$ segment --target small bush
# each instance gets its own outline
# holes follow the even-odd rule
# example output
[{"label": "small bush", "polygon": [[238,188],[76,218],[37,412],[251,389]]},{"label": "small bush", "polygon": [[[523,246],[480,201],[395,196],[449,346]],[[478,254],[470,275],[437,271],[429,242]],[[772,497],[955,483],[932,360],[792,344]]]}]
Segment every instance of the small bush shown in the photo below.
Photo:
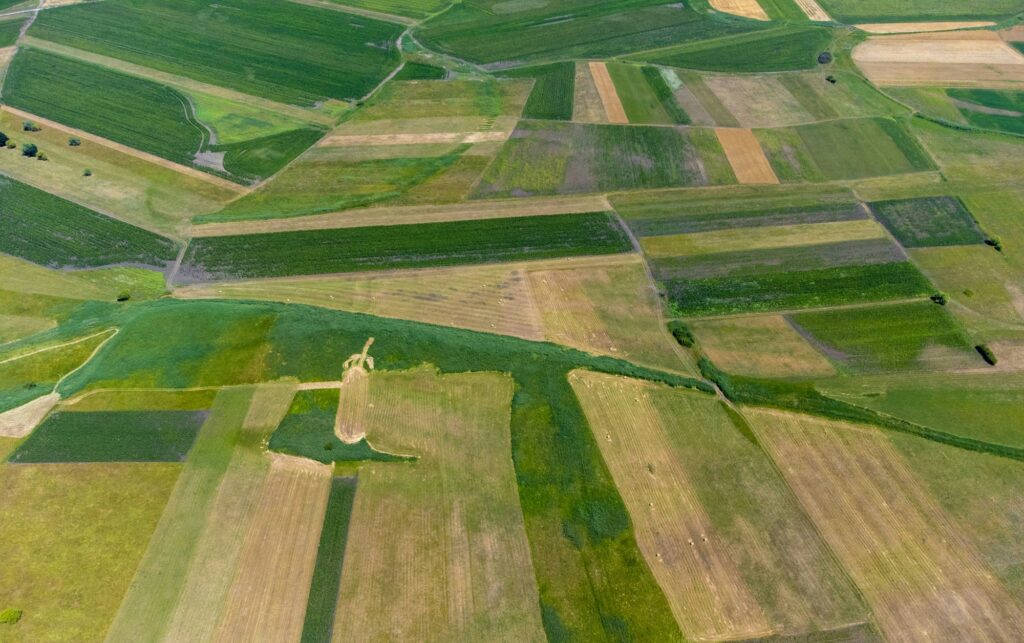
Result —
[{"label": "small bush", "polygon": [[129,292],[123,291],[117,296],[116,301],[121,302],[125,302],[129,300],[131,296]]},{"label": "small bush", "polygon": [[27,143],[22,146],[22,155],[26,157],[34,157],[38,154],[38,149],[36,145],[31,143]]},{"label": "small bush", "polygon": [[695,338],[690,330],[684,323],[677,320],[669,322],[668,327],[675,340],[682,346],[688,348],[692,347],[695,342]]},{"label": "small bush", "polygon": [[82,145],[80,139],[74,137],[70,137],[68,141],[68,145],[74,147]]},{"label": "small bush", "polygon": [[87,168],[83,171],[83,176],[90,177],[88,176],[92,176],[92,172],[91,169]]},{"label": "small bush", "polygon": [[831,75],[830,75],[826,77],[826,81],[830,83],[831,84],[836,84],[837,80],[835,76]]},{"label": "small bush", "polygon": [[45,153],[39,153],[36,158],[40,161],[47,161],[48,159]]},{"label": "small bush", "polygon": [[991,349],[986,344],[981,344],[974,347],[987,364],[995,366],[997,364],[998,360]]},{"label": "small bush", "polygon": [[0,610],[0,624],[16,624],[21,618],[23,614],[22,610],[11,608]]},{"label": "small bush", "polygon": [[828,64],[832,62],[833,58],[832,54],[826,51],[820,53],[817,58],[817,62],[822,65]]},{"label": "small bush", "polygon": [[946,294],[942,292],[937,292],[930,297],[931,301],[941,306],[946,305],[948,299]]},{"label": "small bush", "polygon": [[997,252],[1002,252],[1003,247],[1002,246],[1001,239],[997,236],[992,236],[985,239],[985,244],[990,246],[994,248]]},{"label": "small bush", "polygon": [[0,132],[0,145],[6,145],[10,139],[8,135],[7,136],[5,132]]},{"label": "small bush", "polygon": [[17,147],[16,143],[12,140],[7,140],[5,147],[8,149],[14,149]]},{"label": "small bush", "polygon": [[30,120],[23,121],[23,131],[31,132],[35,132],[40,131],[40,127]]}]

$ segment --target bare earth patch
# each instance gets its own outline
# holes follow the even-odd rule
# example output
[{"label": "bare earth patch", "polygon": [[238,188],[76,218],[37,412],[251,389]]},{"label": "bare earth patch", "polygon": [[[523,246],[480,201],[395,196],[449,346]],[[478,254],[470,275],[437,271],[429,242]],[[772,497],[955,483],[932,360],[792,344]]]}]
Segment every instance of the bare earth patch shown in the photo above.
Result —
[{"label": "bare earth patch", "polygon": [[831,22],[832,18],[820,5],[816,0],[796,0],[797,5],[801,8],[811,21],[824,22]]},{"label": "bare earth patch", "polygon": [[716,10],[721,12],[764,21],[768,21],[769,17],[764,10],[756,0],[711,0],[710,4]]},{"label": "bare earth patch", "polygon": [[869,23],[854,25],[859,29],[872,34],[888,34],[934,32],[949,31],[991,26],[996,23],[989,21],[962,21],[960,22],[912,22],[890,23]]},{"label": "bare earth patch", "polygon": [[604,62],[589,62],[589,68],[606,113],[607,123],[624,124],[629,122],[613,81]]},{"label": "bare earth patch", "polygon": [[42,396],[13,409],[0,413],[0,437],[19,438],[27,436],[60,400],[60,395],[55,392]]},{"label": "bare earth patch", "polygon": [[716,135],[723,148],[737,178],[741,184],[778,184],[779,182],[761,147],[759,142],[750,129],[715,128]]},{"label": "bare earth patch", "polygon": [[452,143],[457,144],[465,144],[491,142],[502,142],[507,138],[510,132],[506,131],[493,131],[481,132],[447,132],[425,133],[349,135],[341,134],[328,136],[321,141],[320,146],[371,146],[394,145],[434,144]]},{"label": "bare earth patch", "polygon": [[744,414],[821,533],[867,599],[884,636],[890,641],[955,640],[1015,640],[1024,626],[1024,613],[966,538],[913,473],[882,430],[781,411],[746,408]]},{"label": "bare earth patch", "polygon": [[1009,88],[1024,87],[1024,57],[992,31],[965,31],[959,32],[925,33],[871,38],[853,49],[853,59],[871,81],[883,85],[919,85]]}]

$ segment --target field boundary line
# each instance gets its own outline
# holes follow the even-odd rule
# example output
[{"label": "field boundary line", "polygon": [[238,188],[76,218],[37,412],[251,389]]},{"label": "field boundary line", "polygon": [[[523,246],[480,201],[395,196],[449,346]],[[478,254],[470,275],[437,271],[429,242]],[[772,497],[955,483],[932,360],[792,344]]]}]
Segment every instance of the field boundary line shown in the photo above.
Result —
[{"label": "field boundary line", "polygon": [[[341,228],[409,225],[430,223],[582,213],[613,210],[607,198],[603,196],[481,201],[470,201],[447,205],[424,205],[359,208],[298,217],[219,222],[194,225],[189,229],[189,236],[193,238]],[[374,220],[388,221],[383,223]],[[407,217],[408,221],[400,220]]]},{"label": "field boundary line", "polygon": [[21,40],[21,44],[88,63],[136,77],[152,81],[183,91],[205,93],[216,97],[243,103],[271,111],[310,123],[333,127],[336,122],[333,117],[301,107],[275,101],[151,68],[114,58],[27,35]]},{"label": "field boundary line", "polygon": [[147,153],[82,130],[76,129],[5,104],[0,109],[19,117],[35,121],[43,125],[89,140],[98,144],[180,173],[228,189],[241,195],[249,192],[249,188],[220,177]]},{"label": "field boundary line", "polygon": [[6,364],[12,362],[37,354],[57,349],[75,344],[98,336],[113,330],[115,335],[118,329],[114,328],[107,328],[107,329],[68,341],[23,353],[0,361],[0,365]]},{"label": "field boundary line", "polygon": [[287,0],[294,3],[334,11],[351,14],[383,21],[406,25],[411,27],[420,24],[418,20],[411,18],[374,10],[361,8],[339,3],[322,0]]}]

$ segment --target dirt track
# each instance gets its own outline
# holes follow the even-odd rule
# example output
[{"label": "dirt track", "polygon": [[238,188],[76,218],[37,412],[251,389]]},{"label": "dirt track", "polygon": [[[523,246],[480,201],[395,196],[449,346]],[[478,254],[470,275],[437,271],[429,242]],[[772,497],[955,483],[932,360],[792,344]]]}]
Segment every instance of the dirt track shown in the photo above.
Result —
[{"label": "dirt track", "polygon": [[614,84],[604,62],[590,62],[589,67],[605,110],[608,122],[615,124],[624,124],[629,122]]},{"label": "dirt track", "polygon": [[779,181],[766,157],[760,144],[750,129],[724,128],[716,128],[715,132],[740,184],[778,184]]},{"label": "dirt track", "polygon": [[33,430],[60,399],[60,395],[56,393],[50,393],[33,400],[13,409],[0,413],[0,437],[15,438],[23,438]]}]

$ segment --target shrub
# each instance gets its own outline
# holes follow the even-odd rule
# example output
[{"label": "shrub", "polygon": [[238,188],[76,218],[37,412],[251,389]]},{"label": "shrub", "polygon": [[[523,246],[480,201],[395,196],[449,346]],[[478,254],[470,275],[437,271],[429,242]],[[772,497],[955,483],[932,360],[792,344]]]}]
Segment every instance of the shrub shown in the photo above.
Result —
[{"label": "shrub", "polygon": [[668,327],[676,341],[682,346],[688,348],[692,347],[695,342],[695,338],[689,328],[682,322],[677,320],[669,321]]},{"label": "shrub", "polygon": [[121,302],[129,301],[131,296],[129,292],[125,291],[123,291],[117,296],[116,301]]},{"label": "shrub", "polygon": [[942,306],[943,306],[947,303],[948,299],[946,294],[942,292],[937,292],[930,297],[931,301]]},{"label": "shrub", "polygon": [[17,147],[16,143],[12,140],[8,140],[4,146],[8,149],[14,149]]},{"label": "shrub", "polygon": [[22,610],[11,608],[0,610],[0,624],[15,624],[20,620],[23,614]]},{"label": "shrub", "polygon": [[48,159],[45,153],[39,153],[36,158],[40,161],[47,161]]},{"label": "shrub", "polygon": [[23,121],[23,131],[36,132],[40,130],[40,127],[30,120]]},{"label": "shrub", "polygon": [[87,168],[83,171],[83,176],[89,177],[87,176],[92,176],[92,172],[91,169]]},{"label": "shrub", "polygon": [[70,137],[68,141],[68,145],[73,147],[82,145],[80,139],[74,137]]},{"label": "shrub", "polygon": [[2,132],[0,132],[0,145],[6,145],[10,139],[6,133]]},{"label": "shrub", "polygon": [[35,157],[38,152],[38,149],[36,145],[31,143],[27,143],[22,146],[22,155],[28,157]]},{"label": "shrub", "polygon": [[817,58],[817,62],[822,65],[828,64],[832,62],[833,58],[832,54],[826,51],[820,53]]},{"label": "shrub", "polygon": [[995,366],[997,364],[998,360],[991,349],[986,344],[979,344],[975,348],[987,364]]},{"label": "shrub", "polygon": [[996,236],[992,236],[985,239],[985,243],[990,246],[994,248],[997,252],[1002,252],[1003,247],[1002,246],[1000,237]]}]

